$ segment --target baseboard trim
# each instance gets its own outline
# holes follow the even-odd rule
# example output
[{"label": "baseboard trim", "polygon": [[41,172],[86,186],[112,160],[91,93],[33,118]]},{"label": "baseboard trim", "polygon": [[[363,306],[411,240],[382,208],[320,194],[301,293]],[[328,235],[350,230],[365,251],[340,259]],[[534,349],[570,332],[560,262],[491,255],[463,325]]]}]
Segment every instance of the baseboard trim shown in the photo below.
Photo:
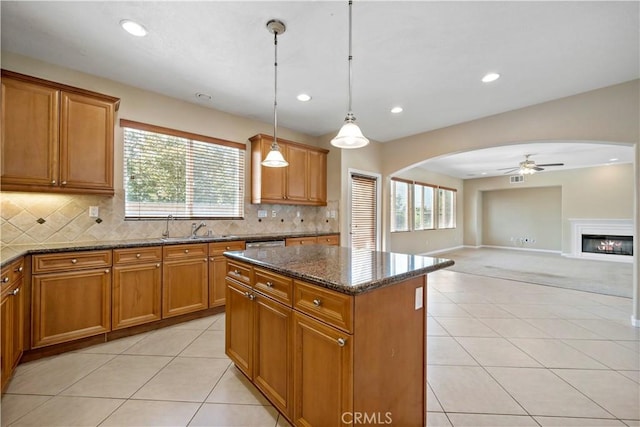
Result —
[{"label": "baseboard trim", "polygon": [[628,263],[633,263],[634,256],[629,257],[625,258],[612,256],[611,259],[606,259],[598,257],[594,258],[587,256],[577,256],[570,253],[562,253],[562,256],[567,258],[583,260],[594,261],[598,262],[599,261],[611,262]]},{"label": "baseboard trim", "polygon": [[555,254],[562,255],[561,251],[542,249],[528,248],[514,247],[506,246],[508,247],[503,246],[485,245],[481,245],[480,248],[487,248],[500,249],[511,250],[522,251],[535,252],[550,253]]},{"label": "baseboard trim", "polygon": [[431,251],[418,254],[418,255],[427,256],[435,255],[441,253],[449,252],[464,248],[467,246],[461,245],[458,246]]},{"label": "baseboard trim", "polygon": [[632,326],[639,328],[640,328],[640,319],[636,318],[635,315],[632,315],[631,318],[631,322]]}]

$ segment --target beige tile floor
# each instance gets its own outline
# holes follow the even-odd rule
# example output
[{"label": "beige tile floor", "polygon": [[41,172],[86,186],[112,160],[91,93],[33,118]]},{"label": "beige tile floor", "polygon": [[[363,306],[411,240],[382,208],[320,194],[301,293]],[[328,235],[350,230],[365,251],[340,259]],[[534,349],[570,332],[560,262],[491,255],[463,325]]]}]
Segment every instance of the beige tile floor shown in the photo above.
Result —
[{"label": "beige tile floor", "polygon": [[[430,274],[428,294],[428,426],[640,426],[640,329],[630,327],[631,300],[621,298],[445,271]],[[231,363],[224,353],[224,315],[216,315],[167,328],[20,365],[1,403],[2,426],[284,426],[289,425]]]}]

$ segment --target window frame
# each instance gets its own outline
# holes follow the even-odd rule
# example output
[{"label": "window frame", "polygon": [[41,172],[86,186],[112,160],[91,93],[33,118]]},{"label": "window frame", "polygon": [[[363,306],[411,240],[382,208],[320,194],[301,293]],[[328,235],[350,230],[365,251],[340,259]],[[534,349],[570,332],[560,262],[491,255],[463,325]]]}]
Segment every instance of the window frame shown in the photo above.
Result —
[{"label": "window frame", "polygon": [[[412,222],[411,218],[412,206],[412,191],[413,181],[395,177],[391,177],[390,194],[391,199],[390,216],[391,219],[390,224],[390,233],[404,232],[408,232],[412,231]],[[397,225],[395,220],[396,214],[395,204],[397,191],[396,184],[407,184],[405,216],[406,218],[406,228],[395,228],[394,225]]]},{"label": "window frame", "polygon": [[[443,230],[448,229],[457,229],[457,189],[442,186],[438,186],[437,201],[438,218],[437,221],[437,229]],[[450,193],[451,195],[451,221],[452,225],[443,225],[443,221],[441,219],[443,215],[443,209],[445,209],[445,203],[442,203],[443,195]]]},{"label": "window frame", "polygon": [[[120,126],[123,131],[123,180],[125,220],[143,220],[166,219],[168,215],[172,215],[175,219],[184,219],[231,220],[244,219],[244,211],[246,188],[246,155],[247,145],[212,137],[130,120],[120,119]],[[153,133],[161,136],[157,139],[164,137],[173,137],[185,139],[185,167],[187,171],[184,177],[186,191],[185,201],[175,201],[172,208],[170,202],[166,204],[167,211],[163,212],[153,212],[152,208],[146,211],[139,208],[145,201],[127,202],[128,163],[126,134],[127,129]],[[195,207],[193,195],[198,183],[193,177],[198,165],[189,154],[199,150],[206,150],[206,146],[199,144],[212,144],[220,147],[231,148],[239,150],[233,157],[238,167],[234,179],[239,185],[238,191],[230,191],[234,201],[229,215],[203,215],[199,215],[193,211]],[[138,208],[128,205],[128,203],[138,204]]]},{"label": "window frame", "polygon": [[[437,228],[436,219],[436,201],[438,188],[436,185],[413,181],[413,207],[412,212],[414,213],[413,218],[412,230],[416,231],[433,230]],[[424,218],[424,202],[419,208],[416,204],[417,187],[421,187],[422,201],[424,201],[424,191],[428,188],[430,188],[432,193],[431,202],[431,227],[424,227],[424,221],[421,221],[421,225],[417,227],[416,222],[417,210],[420,209],[421,211],[422,218]]]}]

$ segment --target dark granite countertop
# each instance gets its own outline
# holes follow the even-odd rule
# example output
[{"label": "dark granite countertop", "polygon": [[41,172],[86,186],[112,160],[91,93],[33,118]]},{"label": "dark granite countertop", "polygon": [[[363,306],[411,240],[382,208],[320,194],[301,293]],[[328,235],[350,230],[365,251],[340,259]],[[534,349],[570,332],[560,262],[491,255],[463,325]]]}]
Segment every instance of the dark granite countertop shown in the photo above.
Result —
[{"label": "dark granite countertop", "polygon": [[340,232],[293,232],[289,233],[255,234],[245,235],[241,234],[216,236],[204,236],[193,239],[186,237],[172,237],[166,241],[160,237],[154,238],[130,240],[116,240],[81,242],[72,242],[39,244],[1,245],[0,250],[1,267],[4,267],[20,257],[29,254],[37,254],[93,250],[127,248],[162,245],[160,246],[190,243],[205,243],[243,240],[247,242],[255,242],[275,240],[282,240],[292,237],[307,237],[333,235]]},{"label": "dark granite countertop", "polygon": [[261,249],[259,248],[224,253],[228,258],[253,264],[287,276],[299,279],[350,295],[355,295],[378,288],[394,284],[400,281],[448,267],[455,263],[451,260],[418,255],[374,251],[334,246],[311,245]]}]

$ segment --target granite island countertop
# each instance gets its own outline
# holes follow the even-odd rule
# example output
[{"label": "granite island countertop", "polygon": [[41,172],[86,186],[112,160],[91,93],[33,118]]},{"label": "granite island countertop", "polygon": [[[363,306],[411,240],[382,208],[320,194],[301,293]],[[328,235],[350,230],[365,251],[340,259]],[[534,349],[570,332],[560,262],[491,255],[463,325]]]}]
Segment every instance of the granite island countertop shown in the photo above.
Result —
[{"label": "granite island countertop", "polygon": [[310,245],[262,249],[258,248],[223,253],[227,258],[252,264],[292,278],[298,279],[346,294],[355,295],[448,267],[454,264],[453,260],[417,255],[374,251],[334,246]]},{"label": "granite island countertop", "polygon": [[191,243],[207,243],[243,240],[248,243],[275,240],[283,240],[287,238],[302,237],[324,236],[338,234],[340,232],[282,232],[278,233],[244,234],[202,236],[195,239],[188,237],[172,237],[167,240],[158,237],[143,239],[121,240],[113,240],[74,242],[19,244],[0,245],[0,253],[1,267],[4,267],[22,256],[34,254],[113,249],[141,247],[158,245],[162,246]]}]

